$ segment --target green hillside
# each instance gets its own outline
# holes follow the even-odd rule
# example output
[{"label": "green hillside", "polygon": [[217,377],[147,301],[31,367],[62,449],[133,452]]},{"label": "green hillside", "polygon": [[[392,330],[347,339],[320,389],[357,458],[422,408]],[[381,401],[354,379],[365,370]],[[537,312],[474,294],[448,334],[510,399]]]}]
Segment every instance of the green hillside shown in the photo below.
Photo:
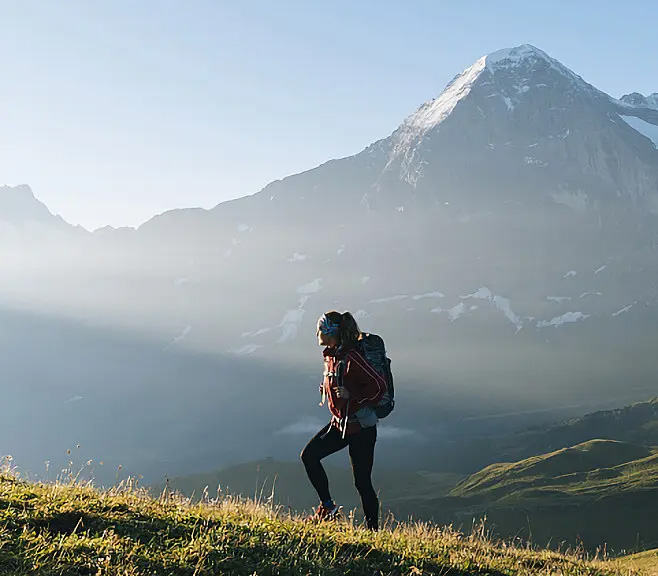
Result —
[{"label": "green hillside", "polygon": [[639,570],[645,576],[658,576],[658,550],[654,549],[631,555],[621,560],[621,565],[630,569]]},{"label": "green hillside", "polygon": [[565,543],[580,544],[591,550],[605,546],[613,553],[649,548],[658,544],[658,458],[658,449],[607,440],[596,440],[513,463],[501,463],[490,466],[460,482],[445,498],[438,499],[433,503],[437,512],[431,516],[445,520],[448,516],[457,519],[486,517],[498,534],[505,536],[516,535],[542,545]]},{"label": "green hillside", "polygon": [[569,496],[582,496],[597,495],[611,491],[631,491],[641,488],[658,486],[658,449],[609,440],[592,440],[576,446],[529,458],[518,462],[494,464],[471,476],[459,484],[450,492],[450,496],[465,497],[484,497],[491,503],[500,499],[542,497],[542,490],[554,498],[558,492]]},{"label": "green hillside", "polygon": [[628,573],[619,563],[586,561],[582,557],[492,543],[481,536],[466,537],[454,531],[423,525],[400,525],[372,534],[348,521],[326,524],[310,523],[269,507],[231,499],[208,499],[197,505],[165,493],[158,500],[124,486],[105,492],[77,486],[29,484],[7,476],[0,476],[0,574],[25,575],[170,575],[201,576],[215,574],[242,575],[290,574],[331,575],[520,575],[560,574],[566,576],[602,575]]}]

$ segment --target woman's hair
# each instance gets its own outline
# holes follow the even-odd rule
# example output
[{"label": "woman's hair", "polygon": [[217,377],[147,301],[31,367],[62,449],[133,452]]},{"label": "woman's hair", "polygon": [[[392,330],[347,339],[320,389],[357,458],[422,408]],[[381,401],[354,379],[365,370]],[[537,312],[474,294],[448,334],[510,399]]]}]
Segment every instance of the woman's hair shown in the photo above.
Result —
[{"label": "woman's hair", "polygon": [[355,347],[361,335],[361,332],[356,321],[350,312],[341,313],[336,311],[331,311],[326,313],[327,318],[332,322],[339,325],[339,332],[338,337],[340,341],[339,347],[346,350],[348,350]]}]

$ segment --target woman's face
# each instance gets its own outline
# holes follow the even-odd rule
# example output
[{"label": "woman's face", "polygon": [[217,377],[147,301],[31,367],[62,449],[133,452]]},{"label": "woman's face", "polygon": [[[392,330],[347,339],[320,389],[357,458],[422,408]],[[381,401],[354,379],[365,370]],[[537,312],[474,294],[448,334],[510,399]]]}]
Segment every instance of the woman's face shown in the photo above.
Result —
[{"label": "woman's face", "polygon": [[318,345],[323,346],[335,347],[338,343],[338,339],[334,336],[330,336],[325,334],[318,330]]}]

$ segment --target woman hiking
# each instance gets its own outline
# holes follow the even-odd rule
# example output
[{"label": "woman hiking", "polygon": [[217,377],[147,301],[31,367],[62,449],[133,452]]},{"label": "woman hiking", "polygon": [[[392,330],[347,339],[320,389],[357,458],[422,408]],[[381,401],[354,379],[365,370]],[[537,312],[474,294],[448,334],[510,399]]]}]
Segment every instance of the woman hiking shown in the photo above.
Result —
[{"label": "woman hiking", "polygon": [[323,354],[325,367],[323,382],[321,386],[322,404],[327,400],[332,419],[307,444],[300,455],[308,476],[320,499],[320,503],[313,518],[320,520],[334,519],[339,513],[339,508],[330,495],[328,479],[320,460],[348,446],[355,487],[360,495],[367,527],[373,530],[378,530],[379,502],[371,481],[378,420],[374,407],[386,391],[386,380],[369,365],[360,351],[358,343],[361,333],[353,316],[348,312],[331,311],[324,314],[318,320],[316,333],[319,345],[324,347]]}]

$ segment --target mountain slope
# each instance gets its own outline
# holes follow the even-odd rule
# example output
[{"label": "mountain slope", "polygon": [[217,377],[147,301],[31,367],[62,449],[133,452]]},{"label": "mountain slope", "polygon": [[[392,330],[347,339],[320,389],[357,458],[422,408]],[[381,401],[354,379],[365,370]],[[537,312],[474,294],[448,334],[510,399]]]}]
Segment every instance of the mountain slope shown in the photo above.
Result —
[{"label": "mountain slope", "polygon": [[238,575],[269,574],[367,575],[378,574],[453,574],[459,576],[490,574],[527,575],[553,574],[598,576],[619,573],[619,564],[588,561],[577,555],[566,555],[493,544],[480,537],[466,537],[449,529],[402,525],[375,535],[349,523],[312,524],[277,512],[266,506],[224,499],[209,501],[200,506],[166,496],[156,501],[126,487],[108,492],[100,492],[76,486],[26,484],[2,475],[0,479],[0,506],[3,510],[4,522],[0,552],[0,572],[15,574],[128,574],[187,575],[233,574]]},{"label": "mountain slope", "polygon": [[599,495],[611,490],[629,491],[649,487],[654,487],[658,478],[658,450],[610,440],[593,440],[578,445],[513,463],[502,463],[491,465],[460,483],[450,492],[450,496],[467,497],[486,496],[488,502],[492,504],[496,501],[540,497],[543,491],[552,491],[584,496]]},{"label": "mountain slope", "polygon": [[[268,307],[245,307],[238,321],[230,316],[221,333],[214,333],[218,345],[260,355],[289,353],[280,346],[308,327],[316,312],[336,302],[346,304],[388,331],[400,323],[423,338],[454,331],[449,324],[464,323],[469,338],[484,325],[507,338],[524,329],[523,341],[541,330],[550,339],[557,328],[582,323],[581,333],[600,332],[598,319],[608,319],[603,324],[638,323],[637,314],[656,314],[655,270],[648,264],[655,258],[658,239],[658,152],[652,142],[621,118],[639,118],[644,109],[610,98],[535,47],[523,46],[484,57],[454,80],[440,97],[422,106],[389,137],[372,144],[361,153],[276,182],[252,197],[220,205],[211,211],[170,212],[145,224],[134,237],[135,258],[162,259],[170,269],[191,271],[211,288],[212,281],[235,303],[256,298],[259,290],[268,291]],[[202,289],[195,292],[205,310],[213,306]],[[382,308],[390,318],[380,319]]]},{"label": "mountain slope", "polygon": [[11,234],[17,235],[21,233],[29,241],[30,236],[48,231],[61,233],[65,232],[82,231],[81,227],[75,227],[65,222],[61,216],[54,215],[43,203],[36,199],[30,187],[25,185],[13,186],[0,186],[0,229],[5,239]]}]

